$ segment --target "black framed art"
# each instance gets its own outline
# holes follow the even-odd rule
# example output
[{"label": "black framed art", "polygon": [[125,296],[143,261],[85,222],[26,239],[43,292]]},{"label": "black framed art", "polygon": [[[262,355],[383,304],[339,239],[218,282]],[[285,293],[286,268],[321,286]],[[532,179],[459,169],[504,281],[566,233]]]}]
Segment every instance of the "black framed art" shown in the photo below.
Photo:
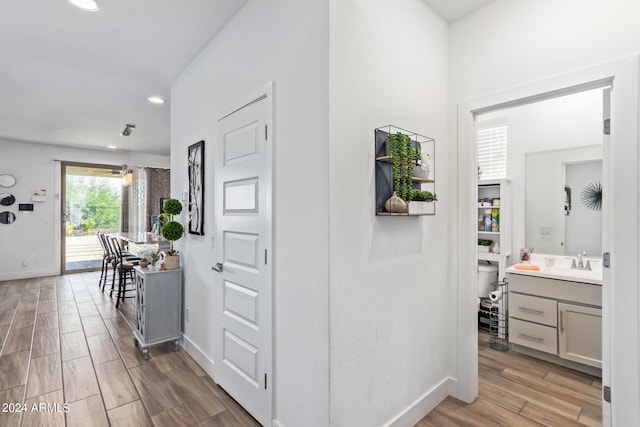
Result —
[{"label": "black framed art", "polygon": [[191,234],[204,235],[204,140],[188,146],[188,166],[189,188],[189,219],[188,232]]}]

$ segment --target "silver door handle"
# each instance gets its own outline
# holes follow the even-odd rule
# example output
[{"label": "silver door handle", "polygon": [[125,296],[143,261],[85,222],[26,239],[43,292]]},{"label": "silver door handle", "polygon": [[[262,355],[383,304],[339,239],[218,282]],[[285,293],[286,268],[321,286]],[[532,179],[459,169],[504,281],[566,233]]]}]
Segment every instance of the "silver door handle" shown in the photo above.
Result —
[{"label": "silver door handle", "polygon": [[217,272],[222,272],[223,270],[223,264],[221,263],[216,263],[216,265],[211,267],[212,269],[213,270]]}]

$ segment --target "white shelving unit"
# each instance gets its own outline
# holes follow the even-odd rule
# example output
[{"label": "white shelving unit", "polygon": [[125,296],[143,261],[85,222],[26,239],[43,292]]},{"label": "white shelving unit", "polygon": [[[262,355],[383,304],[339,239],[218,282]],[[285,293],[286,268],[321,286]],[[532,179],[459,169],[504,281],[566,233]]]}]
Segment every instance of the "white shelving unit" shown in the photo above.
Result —
[{"label": "white shelving unit", "polygon": [[506,179],[494,180],[479,181],[478,186],[478,199],[500,199],[500,206],[481,206],[478,203],[478,217],[484,214],[485,209],[499,209],[499,226],[498,231],[490,231],[478,230],[477,235],[478,239],[492,240],[498,243],[500,249],[499,253],[487,252],[478,252],[478,259],[498,263],[498,270],[499,280],[503,281],[506,275],[505,271],[511,255],[511,212],[510,181]]}]

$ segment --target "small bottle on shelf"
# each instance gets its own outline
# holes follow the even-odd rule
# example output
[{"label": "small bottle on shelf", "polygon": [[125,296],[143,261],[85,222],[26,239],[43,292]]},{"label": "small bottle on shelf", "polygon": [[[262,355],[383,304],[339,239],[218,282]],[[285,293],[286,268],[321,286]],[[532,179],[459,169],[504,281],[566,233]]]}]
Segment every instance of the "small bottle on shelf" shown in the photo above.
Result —
[{"label": "small bottle on shelf", "polygon": [[492,231],[494,232],[498,232],[499,230],[499,210],[497,209],[492,209],[491,214],[492,218],[491,222],[492,226]]}]

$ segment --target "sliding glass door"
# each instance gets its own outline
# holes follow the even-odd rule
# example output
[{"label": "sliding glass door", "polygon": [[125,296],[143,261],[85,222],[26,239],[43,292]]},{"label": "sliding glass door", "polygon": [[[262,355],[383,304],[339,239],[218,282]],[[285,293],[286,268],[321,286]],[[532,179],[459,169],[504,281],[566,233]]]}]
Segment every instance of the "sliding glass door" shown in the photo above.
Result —
[{"label": "sliding glass door", "polygon": [[62,162],[62,169],[62,252],[62,273],[88,271],[100,269],[103,256],[103,252],[97,237],[97,232],[118,232],[120,228],[121,218],[122,179],[120,166],[99,165]]}]

